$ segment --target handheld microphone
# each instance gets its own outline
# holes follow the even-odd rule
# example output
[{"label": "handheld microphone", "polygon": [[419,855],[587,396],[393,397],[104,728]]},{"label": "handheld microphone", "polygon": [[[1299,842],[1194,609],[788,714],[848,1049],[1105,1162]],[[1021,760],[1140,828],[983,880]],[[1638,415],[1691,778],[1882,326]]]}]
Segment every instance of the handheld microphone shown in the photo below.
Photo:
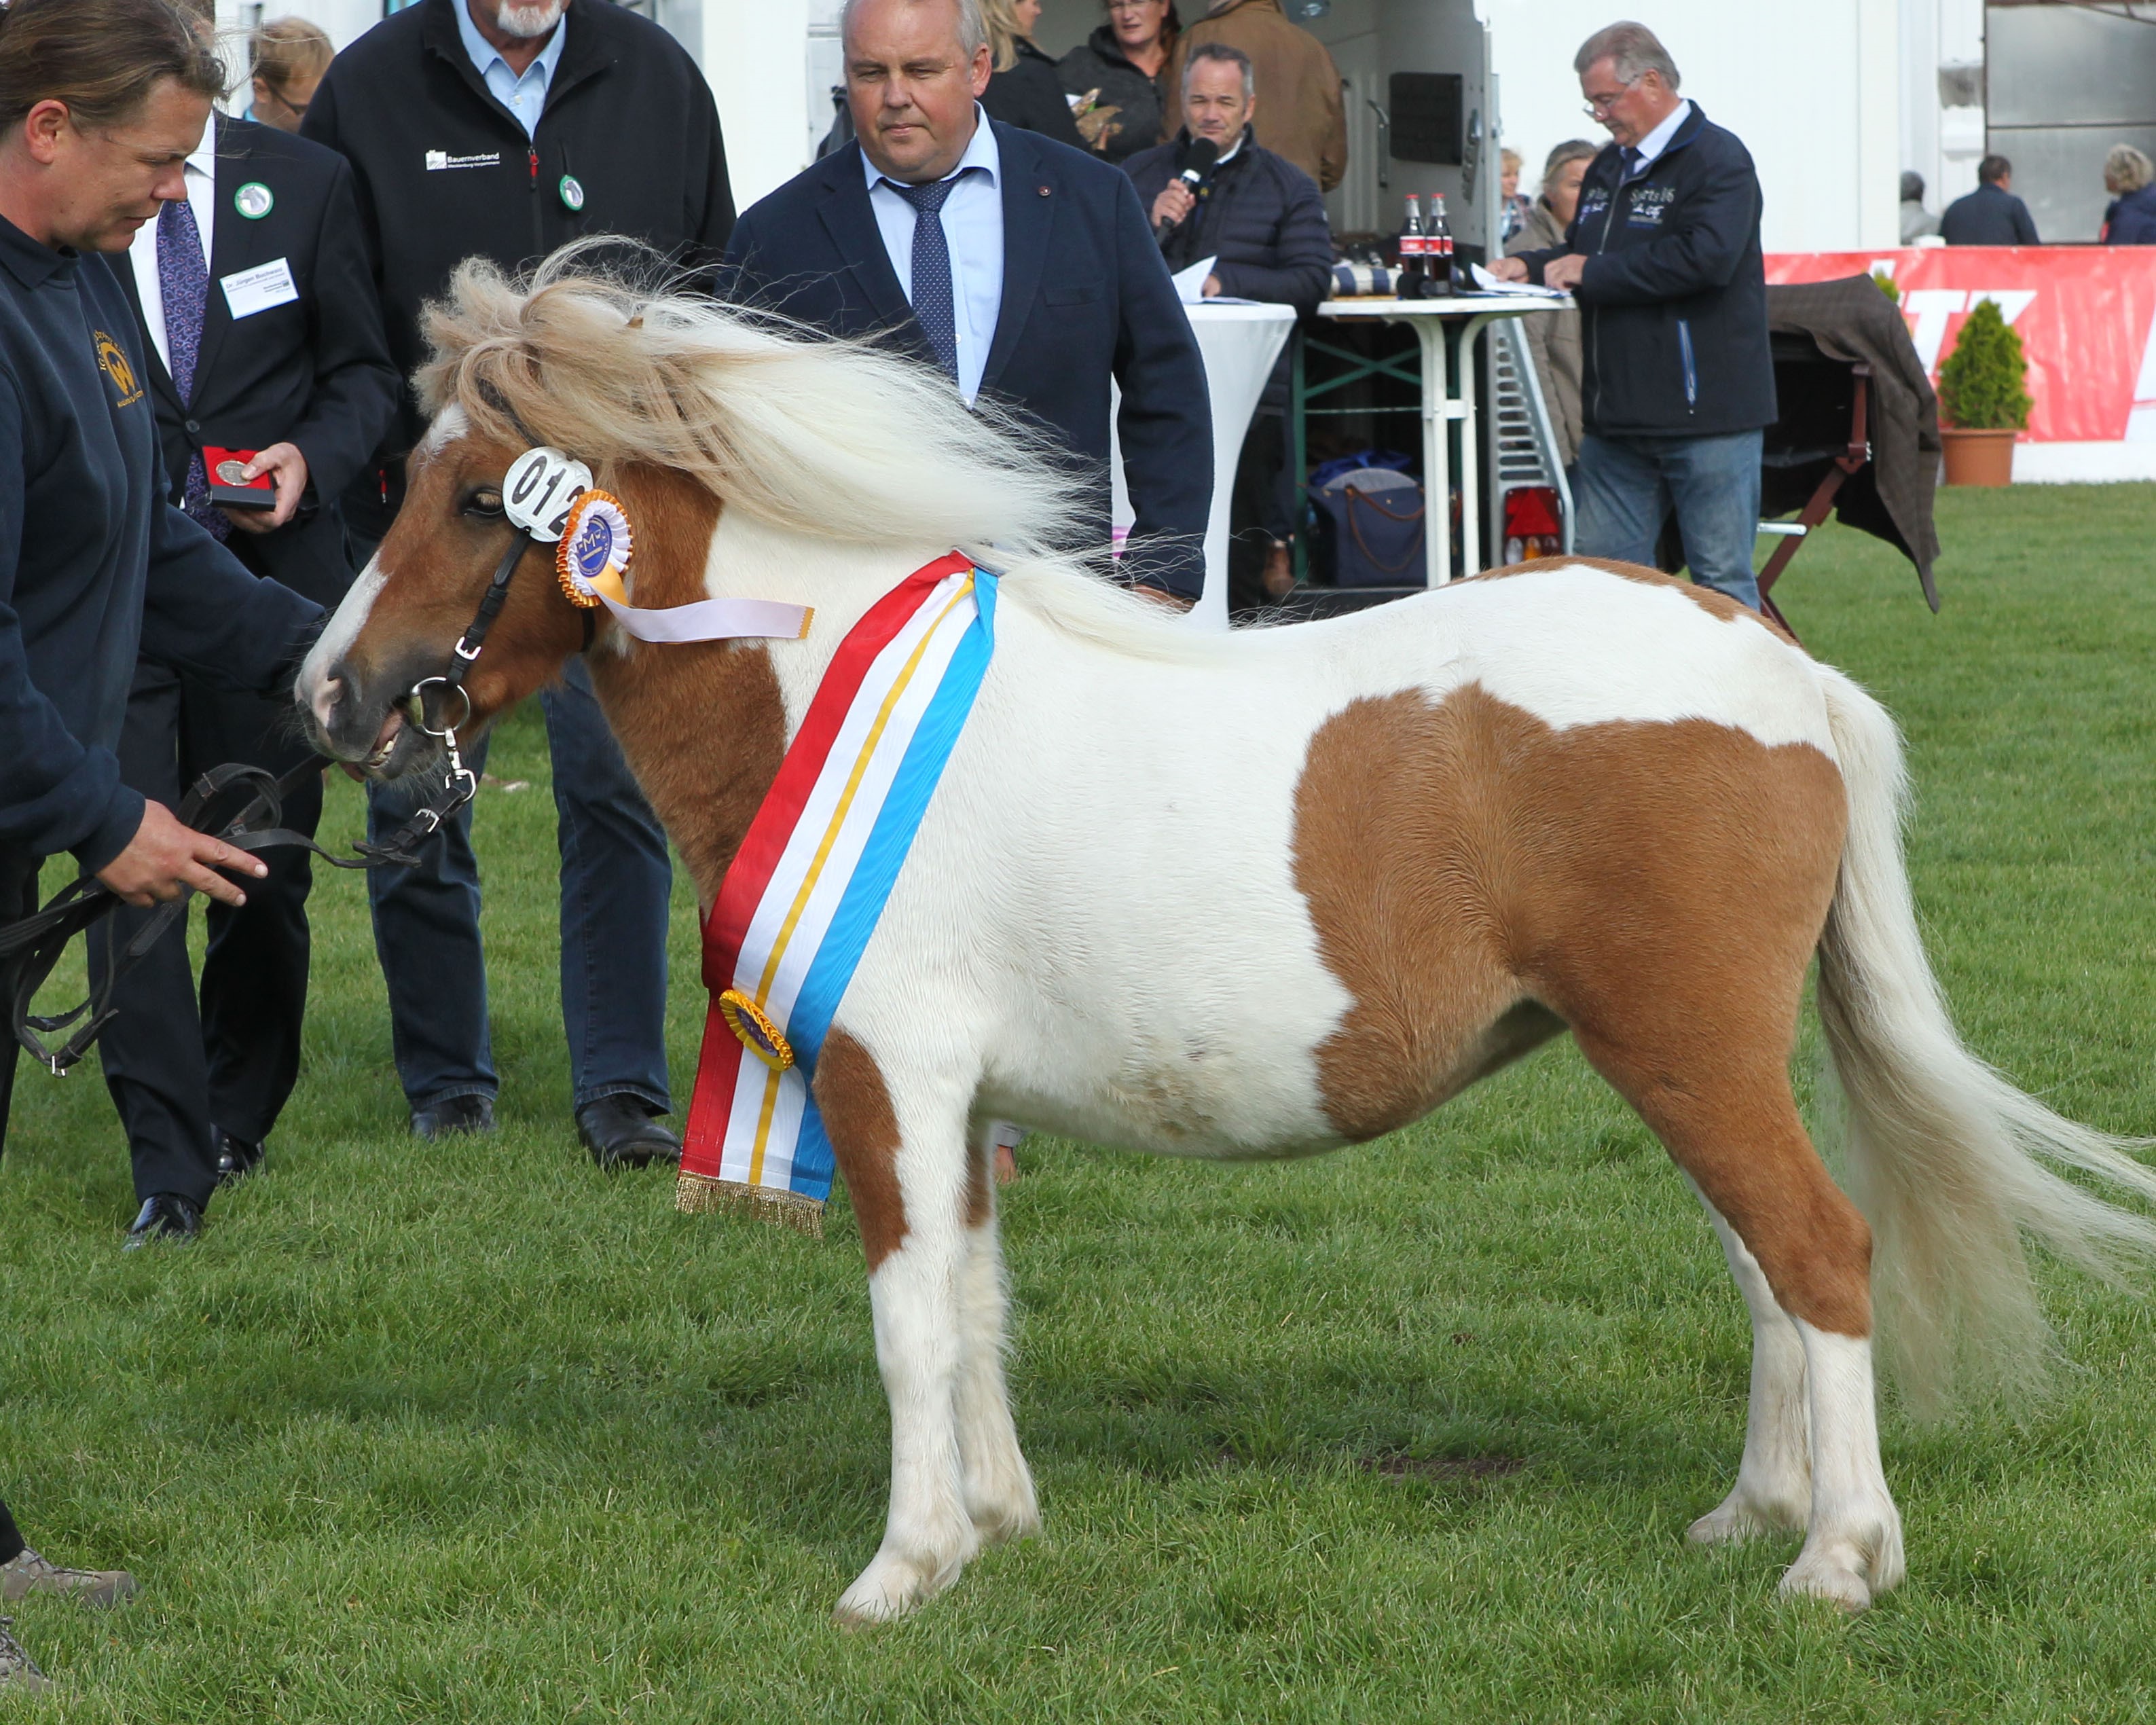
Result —
[{"label": "handheld microphone", "polygon": [[[1200,137],[1193,140],[1183,155],[1183,165],[1178,178],[1195,194],[1203,185],[1219,160],[1221,153],[1219,146],[1209,139]],[[1163,219],[1156,226],[1156,241],[1163,241],[1177,224]]]}]

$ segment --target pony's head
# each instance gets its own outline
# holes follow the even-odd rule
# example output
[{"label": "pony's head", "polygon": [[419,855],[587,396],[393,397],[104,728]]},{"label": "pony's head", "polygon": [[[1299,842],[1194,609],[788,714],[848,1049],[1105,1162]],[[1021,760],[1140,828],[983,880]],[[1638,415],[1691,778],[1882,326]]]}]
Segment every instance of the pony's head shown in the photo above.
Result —
[{"label": "pony's head", "polygon": [[[1041,434],[991,406],[968,411],[939,373],[874,346],[839,341],[680,291],[657,290],[598,269],[588,242],[557,252],[527,283],[514,284],[485,261],[467,262],[423,321],[433,355],[415,381],[432,426],[408,464],[406,497],[394,524],[302,667],[296,698],[318,748],[393,778],[430,759],[435,745],[414,721],[465,720],[454,696],[441,706],[414,692],[444,674],[516,531],[504,514],[503,481],[519,454],[543,444],[567,452],[626,503],[637,534],[629,593],[639,605],[675,605],[726,590],[711,539],[721,507],[813,541],[968,553],[999,561],[1052,556],[1081,532],[1083,489]],[[571,604],[550,567],[554,547],[539,543],[523,554],[465,687],[470,734],[548,681],[579,650],[629,650],[613,624]]]}]

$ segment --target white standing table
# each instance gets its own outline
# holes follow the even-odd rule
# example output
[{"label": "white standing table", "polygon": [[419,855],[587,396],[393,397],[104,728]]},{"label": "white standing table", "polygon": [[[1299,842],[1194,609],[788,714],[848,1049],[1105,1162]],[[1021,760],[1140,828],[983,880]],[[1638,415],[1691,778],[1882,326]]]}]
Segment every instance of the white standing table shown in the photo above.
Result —
[{"label": "white standing table", "polygon": [[[1228,625],[1227,559],[1231,494],[1242,445],[1270,373],[1296,321],[1296,312],[1288,305],[1207,301],[1184,306],[1204,359],[1210,402],[1214,448],[1214,488],[1204,545],[1205,581],[1203,596],[1190,614],[1195,626],[1224,630]],[[1134,518],[1125,485],[1119,437],[1111,442],[1113,523],[1118,532],[1127,529]],[[1120,408],[1120,391],[1111,396],[1111,431]]]},{"label": "white standing table", "polygon": [[[1459,295],[1429,300],[1353,299],[1329,300],[1319,307],[1319,316],[1344,323],[1371,321],[1412,325],[1420,342],[1422,449],[1426,514],[1426,583],[1433,588],[1481,568],[1476,350],[1483,331],[1494,321],[1572,306],[1571,296],[1560,293]],[[1461,496],[1463,557],[1470,567],[1456,572],[1451,567],[1449,497],[1455,482]],[[1455,469],[1448,425],[1459,427],[1459,462]]]}]

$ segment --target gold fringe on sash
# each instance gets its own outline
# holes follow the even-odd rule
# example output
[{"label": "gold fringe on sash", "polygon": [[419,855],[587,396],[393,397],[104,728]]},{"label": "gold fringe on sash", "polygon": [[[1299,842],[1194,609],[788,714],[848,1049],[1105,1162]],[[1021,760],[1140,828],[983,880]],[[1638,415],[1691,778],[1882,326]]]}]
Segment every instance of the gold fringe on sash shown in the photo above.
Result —
[{"label": "gold fringe on sash", "polygon": [[820,1200],[788,1191],[770,1189],[683,1171],[677,1176],[677,1210],[685,1214],[723,1212],[740,1214],[822,1239],[824,1204]]}]

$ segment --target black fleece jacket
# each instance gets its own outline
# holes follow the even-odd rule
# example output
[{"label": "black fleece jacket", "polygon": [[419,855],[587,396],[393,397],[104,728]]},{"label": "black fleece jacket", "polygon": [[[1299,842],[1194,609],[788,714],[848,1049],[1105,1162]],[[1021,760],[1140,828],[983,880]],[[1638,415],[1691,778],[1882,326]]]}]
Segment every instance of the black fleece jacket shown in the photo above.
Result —
[{"label": "black fleece jacket", "polygon": [[1639,176],[1626,182],[1622,152],[1611,143],[1589,163],[1565,247],[1518,254],[1538,284],[1549,261],[1568,253],[1584,254],[1588,260],[1574,295],[1584,310],[1584,429],[1605,435],[1712,437],[1763,428],[1777,418],[1760,232],[1762,196],[1752,157],[1736,136],[1710,122],[1696,104],[1666,147]]},{"label": "black fleece jacket", "polygon": [[[310,105],[301,136],[337,150],[350,162],[393,362],[407,378],[426,356],[417,320],[423,302],[443,295],[455,265],[470,256],[485,257],[512,271],[582,236],[608,234],[639,240],[690,267],[713,267],[723,254],[735,215],[711,90],[687,53],[660,26],[607,0],[571,0],[562,23],[567,34],[534,136],[488,90],[462,44],[453,7],[464,0],[424,0],[372,27],[335,59]],[[401,457],[424,429],[410,392],[383,453]]]}]

